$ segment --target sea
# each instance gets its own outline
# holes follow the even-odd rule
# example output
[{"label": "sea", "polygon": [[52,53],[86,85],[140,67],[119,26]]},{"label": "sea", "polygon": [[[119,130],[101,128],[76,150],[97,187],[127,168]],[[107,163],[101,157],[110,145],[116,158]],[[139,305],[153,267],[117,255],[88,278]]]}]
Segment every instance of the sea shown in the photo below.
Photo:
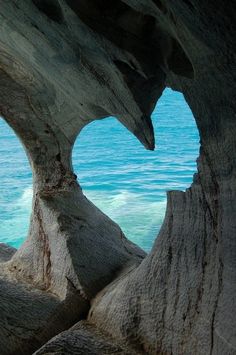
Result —
[{"label": "sea", "polygon": [[[131,133],[123,127],[116,118],[112,117],[92,122],[83,129],[76,141],[73,151],[73,162],[74,170],[85,195],[97,206],[111,218],[118,223],[127,237],[148,252],[157,236],[165,215],[166,205],[166,190],[184,190],[190,186],[196,169],[196,161],[199,151],[199,134],[191,111],[182,94],[166,89],[155,107],[152,117],[155,132],[156,146],[155,151],[147,151]],[[20,141],[10,127],[0,117],[0,242],[19,248],[27,236],[30,218],[32,198],[32,176],[28,160]]]}]

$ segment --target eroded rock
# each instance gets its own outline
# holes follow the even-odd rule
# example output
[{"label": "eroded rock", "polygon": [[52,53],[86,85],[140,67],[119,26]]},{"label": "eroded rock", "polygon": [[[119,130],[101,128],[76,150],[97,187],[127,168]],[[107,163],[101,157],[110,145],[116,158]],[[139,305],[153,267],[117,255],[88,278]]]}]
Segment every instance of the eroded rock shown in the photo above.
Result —
[{"label": "eroded rock", "polygon": [[73,289],[66,301],[62,301],[55,295],[38,290],[26,283],[21,283],[5,272],[1,268],[0,273],[0,332],[1,336],[0,345],[0,351],[1,355],[30,355],[44,343],[51,338],[57,333],[66,329],[82,318],[86,316],[90,305],[77,293],[73,293]]},{"label": "eroded rock", "polygon": [[[52,336],[81,319],[92,301],[89,321],[94,325],[60,335],[39,352],[58,346],[64,351],[65,344],[89,351],[114,351],[109,339],[117,343],[117,351],[132,349],[150,354],[236,354],[235,314],[236,294],[236,222],[235,217],[236,207],[235,74],[235,5],[233,1],[223,2],[174,1],[128,0],[114,2],[97,0],[81,1],[63,0],[1,1],[0,7],[0,112],[18,135],[27,151],[34,177],[33,210],[29,235],[26,242],[8,261],[1,263],[2,286],[1,290],[3,322],[0,328],[0,347],[8,354],[32,351],[32,343],[39,347]],[[149,149],[154,149],[154,134],[150,116],[156,102],[167,85],[183,93],[195,117],[201,140],[201,146],[197,173],[190,189],[185,192],[170,192],[166,217],[160,234],[151,252],[148,256],[126,239],[119,227],[85,198],[73,173],[71,158],[73,143],[82,128],[93,120],[113,115]],[[35,320],[34,327],[25,330],[27,342],[23,342],[25,322],[33,322],[41,306],[45,307],[41,317]],[[6,340],[5,333],[13,338],[12,345]],[[21,311],[28,312],[29,318],[23,319]],[[35,296],[31,306],[26,299],[32,299],[32,291]],[[20,309],[14,309],[14,303],[20,301]]]},{"label": "eroded rock", "polygon": [[35,355],[64,354],[72,354],[103,355],[107,354],[114,355],[112,354],[131,355],[137,355],[141,353],[134,351],[121,342],[118,342],[114,339],[110,338],[105,334],[100,331],[95,327],[87,322],[81,321],[73,327],[57,336],[50,341],[35,353]]}]

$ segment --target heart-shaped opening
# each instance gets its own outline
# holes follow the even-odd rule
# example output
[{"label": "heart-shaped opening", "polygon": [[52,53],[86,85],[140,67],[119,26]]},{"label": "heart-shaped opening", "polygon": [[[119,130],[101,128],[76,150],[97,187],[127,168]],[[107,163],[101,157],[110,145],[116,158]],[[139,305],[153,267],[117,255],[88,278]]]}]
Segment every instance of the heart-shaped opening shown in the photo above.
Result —
[{"label": "heart-shaped opening", "polygon": [[75,171],[86,196],[105,213],[118,223],[128,238],[140,246],[146,251],[150,250],[161,226],[164,218],[166,207],[166,190],[184,190],[191,184],[193,175],[196,171],[196,160],[199,150],[199,135],[193,115],[182,94],[166,89],[158,103],[152,115],[154,128],[156,136],[156,151],[146,151],[136,139],[115,119],[111,117],[104,120],[94,121],[83,129],[75,144],[73,154],[73,163]]}]

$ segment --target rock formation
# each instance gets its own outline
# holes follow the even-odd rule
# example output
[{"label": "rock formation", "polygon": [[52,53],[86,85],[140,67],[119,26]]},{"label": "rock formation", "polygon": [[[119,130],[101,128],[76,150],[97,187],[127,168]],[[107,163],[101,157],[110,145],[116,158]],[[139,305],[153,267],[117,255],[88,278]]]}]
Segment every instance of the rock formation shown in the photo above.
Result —
[{"label": "rock formation", "polygon": [[[18,251],[0,245],[0,355],[41,354],[187,354],[236,354],[236,159],[235,92],[236,80],[235,61],[236,7],[234,1],[159,0],[0,0],[0,113],[14,130],[24,145],[32,168],[34,191],[31,222],[28,238]],[[73,172],[71,157],[74,142],[82,128],[93,120],[113,115],[149,149],[154,149],[155,142],[150,114],[166,86],[182,92],[195,117],[201,139],[200,155],[198,159],[198,171],[191,186],[186,192],[174,191],[168,193],[168,204],[164,223],[150,254],[146,256],[142,250],[126,239],[120,228],[85,197]]]}]

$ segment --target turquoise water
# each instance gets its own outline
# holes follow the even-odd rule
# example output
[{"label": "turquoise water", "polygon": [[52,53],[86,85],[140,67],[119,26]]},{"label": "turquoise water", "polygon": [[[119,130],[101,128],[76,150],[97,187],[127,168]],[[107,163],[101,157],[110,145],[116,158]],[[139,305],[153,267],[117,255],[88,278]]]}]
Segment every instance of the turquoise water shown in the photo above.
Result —
[{"label": "turquoise water", "polygon": [[[196,170],[196,160],[199,148],[199,135],[192,114],[181,94],[167,89],[162,96],[152,116],[156,139],[157,148],[154,152],[146,151],[140,143],[114,118],[108,118],[94,122],[84,128],[76,142],[73,153],[73,159],[74,169],[85,194],[89,198],[101,209],[120,225],[127,237],[148,251],[157,235],[164,217],[166,205],[166,190],[180,189],[184,190],[191,184],[193,175]],[[30,216],[32,193],[32,178],[29,165],[24,151],[18,139],[4,121],[0,119],[0,242],[4,242],[17,247],[21,245],[27,234]]]}]

